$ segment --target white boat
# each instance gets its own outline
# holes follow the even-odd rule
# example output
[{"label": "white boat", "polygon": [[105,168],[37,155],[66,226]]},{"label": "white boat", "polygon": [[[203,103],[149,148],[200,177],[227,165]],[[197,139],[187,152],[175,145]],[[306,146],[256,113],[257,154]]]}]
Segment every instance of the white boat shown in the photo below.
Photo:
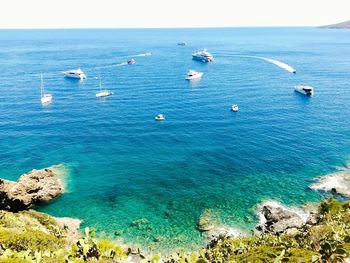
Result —
[{"label": "white boat", "polygon": [[44,92],[44,85],[43,80],[43,76],[41,73],[41,83],[40,87],[41,93],[41,101],[42,105],[47,105],[51,103],[52,101],[53,96],[51,94],[45,93]]},{"label": "white boat", "polygon": [[106,97],[112,95],[112,94],[113,93],[108,90],[102,90],[96,93],[96,97]]},{"label": "white boat", "polygon": [[189,70],[189,72],[187,74],[185,79],[188,80],[192,80],[199,79],[203,76],[203,72],[198,72],[193,70]]},{"label": "white boat", "polygon": [[295,91],[308,96],[313,96],[314,94],[314,88],[310,86],[300,85],[296,85],[294,89]]},{"label": "white boat", "polygon": [[136,60],[134,59],[130,59],[132,60],[129,60],[128,59],[127,64],[131,65],[136,63]]},{"label": "white boat", "polygon": [[155,120],[160,121],[161,121],[165,120],[165,116],[162,114],[158,114],[155,118]]},{"label": "white boat", "polygon": [[231,106],[231,111],[236,112],[238,112],[239,109],[238,105],[234,104]]},{"label": "white boat", "polygon": [[185,42],[180,42],[176,45],[181,46],[186,46],[188,44]]},{"label": "white boat", "polygon": [[192,54],[193,59],[196,60],[204,62],[210,62],[214,60],[213,55],[209,53],[206,49],[203,50]]},{"label": "white boat", "polygon": [[101,90],[96,93],[96,97],[107,97],[113,94],[112,93],[112,92],[108,90],[103,90],[102,88],[101,79],[99,76],[100,82],[99,87],[100,89]]},{"label": "white boat", "polygon": [[66,71],[62,73],[66,76],[65,77],[71,78],[82,79],[86,79],[86,74],[79,68],[80,69]]}]

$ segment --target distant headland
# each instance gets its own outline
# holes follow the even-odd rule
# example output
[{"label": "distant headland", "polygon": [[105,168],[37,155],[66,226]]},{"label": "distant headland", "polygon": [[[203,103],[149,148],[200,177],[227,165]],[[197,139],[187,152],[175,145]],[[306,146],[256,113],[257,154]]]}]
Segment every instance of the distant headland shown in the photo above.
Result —
[{"label": "distant headland", "polygon": [[347,21],[335,24],[323,26],[319,27],[321,28],[336,29],[350,29],[350,20],[348,21]]}]

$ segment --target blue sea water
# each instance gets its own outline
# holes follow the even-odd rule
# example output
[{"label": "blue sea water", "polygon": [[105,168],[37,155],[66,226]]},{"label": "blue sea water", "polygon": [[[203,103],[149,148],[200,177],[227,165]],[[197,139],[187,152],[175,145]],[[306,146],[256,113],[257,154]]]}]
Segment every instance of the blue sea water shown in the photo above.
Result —
[{"label": "blue sea water", "polygon": [[[100,235],[153,249],[164,249],[178,247],[194,248],[203,244],[204,237],[195,228],[199,216],[206,209],[211,209],[224,224],[248,231],[255,225],[254,209],[259,202],[270,199],[293,205],[319,200],[323,195],[307,188],[315,177],[334,171],[334,166],[346,163],[350,155],[350,31],[307,28],[233,28],[227,29],[41,30],[0,30],[0,174],[3,178],[15,180],[24,172],[63,163],[69,171],[67,193],[39,209],[56,216],[77,217],[84,220],[84,226],[94,227]],[[39,75],[44,72],[45,89],[54,95],[53,103],[47,107],[40,105]],[[215,57],[215,61],[208,64],[192,61],[191,52],[206,47]],[[292,74],[268,62],[243,56],[256,56],[281,60],[297,69],[297,74]],[[63,78],[62,71],[80,67],[89,76],[84,82]],[[315,86],[315,96],[310,98],[294,93],[293,88],[297,83]],[[104,87],[115,93],[105,100],[94,98],[100,82],[96,79],[100,73]],[[203,80],[193,84],[185,81],[184,77],[190,68],[204,72]],[[150,224],[146,227],[137,228],[131,224],[137,219],[146,219]],[[136,58],[137,64],[130,66],[116,66],[130,58]],[[157,123],[153,118],[159,113],[164,113],[166,121]],[[236,113],[229,112],[233,103],[239,104],[240,111]],[[157,236],[163,237],[162,242],[153,242]],[[153,56],[134,56],[151,52]],[[176,46],[185,40],[188,46]]]}]

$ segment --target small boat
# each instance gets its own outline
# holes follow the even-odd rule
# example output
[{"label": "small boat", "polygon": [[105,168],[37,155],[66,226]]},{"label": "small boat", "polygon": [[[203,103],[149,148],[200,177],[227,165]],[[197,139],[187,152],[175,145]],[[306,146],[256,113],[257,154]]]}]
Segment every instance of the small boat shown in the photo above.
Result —
[{"label": "small boat", "polygon": [[86,76],[84,72],[79,68],[80,69],[72,70],[71,70],[63,72],[64,76],[68,78],[85,79],[86,79]]},{"label": "small boat", "polygon": [[203,72],[198,72],[193,70],[189,70],[189,72],[187,74],[185,79],[188,80],[192,80],[199,79],[203,76]]},{"label": "small boat", "polygon": [[113,93],[108,90],[102,90],[96,93],[96,97],[106,97],[112,95],[112,94]]},{"label": "small boat", "polygon": [[53,96],[51,94],[45,93],[44,92],[43,73],[42,75],[41,73],[41,83],[40,87],[41,91],[41,101],[42,105],[47,105],[51,103],[52,101]]},{"label": "small boat", "polygon": [[181,46],[186,46],[188,44],[185,42],[180,42],[176,45]]},{"label": "small boat", "polygon": [[300,85],[296,85],[298,86],[295,86],[294,90],[297,92],[301,93],[301,94],[309,96],[313,96],[314,94],[314,88],[310,86]]},{"label": "small boat", "polygon": [[234,104],[231,106],[231,111],[234,112],[238,112],[239,108],[238,105]]},{"label": "small boat", "polygon": [[112,93],[112,92],[108,90],[103,90],[102,88],[101,79],[99,76],[100,82],[100,86],[99,84],[100,92],[99,90],[96,94],[96,97],[107,97],[113,94]]},{"label": "small boat", "polygon": [[192,54],[193,61],[194,60],[196,60],[204,62],[210,62],[214,60],[213,55],[209,53],[206,49],[203,50]]},{"label": "small boat", "polygon": [[158,114],[155,118],[156,121],[161,121],[165,120],[165,116],[162,114]]},{"label": "small boat", "polygon": [[129,60],[128,59],[127,64],[131,65],[136,63],[136,60],[134,59],[130,59],[132,60]]}]

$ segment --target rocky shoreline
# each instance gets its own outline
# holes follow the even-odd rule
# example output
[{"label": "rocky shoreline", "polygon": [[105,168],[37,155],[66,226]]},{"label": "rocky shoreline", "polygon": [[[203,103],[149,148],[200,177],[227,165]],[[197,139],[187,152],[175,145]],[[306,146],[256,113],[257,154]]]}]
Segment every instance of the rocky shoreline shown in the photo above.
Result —
[{"label": "rocky shoreline", "polygon": [[21,175],[17,182],[0,179],[0,209],[15,212],[26,210],[36,205],[49,202],[50,201],[63,193],[65,189],[63,180],[58,173],[54,170],[57,166],[52,167],[39,170],[32,170],[31,172]]},{"label": "rocky shoreline", "polygon": [[[20,176],[17,182],[1,179],[0,180],[0,210],[12,212],[28,211],[33,214],[40,215],[38,214],[44,215],[50,220],[56,223],[59,229],[63,230],[66,233],[70,243],[80,237],[80,226],[82,222],[80,219],[70,218],[66,217],[62,218],[49,216],[49,215],[30,210],[33,206],[49,202],[65,192],[65,179],[62,173],[64,169],[63,165],[55,165],[48,168],[37,170],[33,170]],[[29,217],[25,220],[30,223]]]},{"label": "rocky shoreline", "polygon": [[[59,166],[53,166],[45,169],[37,170],[21,175],[17,182],[0,179],[0,221],[10,217],[14,221],[18,220],[15,232],[21,231],[25,232],[28,227],[36,229],[46,234],[54,235],[64,239],[64,243],[67,248],[73,245],[79,247],[84,251],[84,246],[92,245],[86,253],[85,258],[102,256],[97,254],[98,244],[85,233],[84,239],[80,230],[81,220],[72,218],[58,218],[34,211],[29,209],[36,205],[49,202],[53,199],[64,193],[66,188],[64,183],[65,179],[60,172],[65,167]],[[289,207],[276,201],[271,200],[263,202],[256,207],[256,214],[258,221],[254,231],[254,235],[250,236],[237,229],[221,224],[219,217],[212,209],[204,209],[197,221],[196,229],[206,237],[207,243],[207,249],[213,248],[222,242],[230,240],[242,240],[267,235],[276,236],[285,235],[292,236],[301,235],[305,230],[313,227],[320,223],[319,207],[309,206],[309,209],[294,207]],[[348,166],[341,171],[319,178],[316,183],[310,186],[311,189],[329,191],[350,197],[350,170]],[[119,244],[107,243],[114,249],[125,251],[123,255],[127,255],[127,262],[139,262],[146,257],[139,249],[131,248]],[[143,229],[147,229],[148,222],[146,218],[132,222],[131,226]],[[14,229],[5,227],[6,232]],[[75,256],[81,256],[79,250]],[[161,242],[158,238],[155,242]],[[167,262],[165,256],[163,262]],[[0,248],[0,259],[1,257],[1,246]]]},{"label": "rocky shoreline", "polygon": [[350,168],[348,163],[346,166],[342,167],[340,171],[323,176],[316,179],[316,182],[311,185],[310,186],[311,189],[315,190],[319,190],[329,192],[336,194],[340,194],[347,197],[350,197]]}]

